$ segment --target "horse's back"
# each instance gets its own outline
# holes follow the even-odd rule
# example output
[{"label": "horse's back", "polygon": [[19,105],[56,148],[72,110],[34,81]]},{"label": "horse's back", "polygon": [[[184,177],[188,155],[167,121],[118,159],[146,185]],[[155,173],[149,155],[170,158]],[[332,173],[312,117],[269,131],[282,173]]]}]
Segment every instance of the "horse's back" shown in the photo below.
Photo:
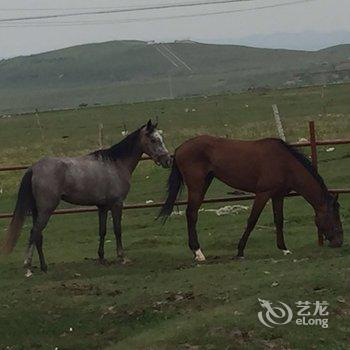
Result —
[{"label": "horse's back", "polygon": [[58,184],[63,180],[64,174],[66,170],[66,163],[62,162],[61,158],[49,157],[43,157],[38,162],[34,163],[31,167],[33,173],[32,180],[33,184],[37,183],[43,186],[49,186],[52,188],[55,183]]},{"label": "horse's back", "polygon": [[238,140],[209,136],[210,135],[201,135],[185,142],[176,151],[176,160],[180,168],[188,169],[188,173],[192,172],[206,174],[210,172],[216,177],[225,183],[233,187],[242,189],[247,191],[256,192],[262,188],[275,186],[279,183],[285,182],[288,171],[288,160],[290,155],[282,145],[281,141],[277,139],[262,139],[254,141]]},{"label": "horse's back", "polygon": [[230,162],[242,161],[247,162],[251,161],[253,162],[258,161],[263,157],[265,162],[270,160],[272,154],[275,155],[286,154],[285,150],[281,147],[280,140],[269,138],[251,141],[249,140],[241,140],[210,136],[211,135],[201,135],[184,142],[176,151],[176,158],[182,158],[191,157],[192,162],[196,156],[208,161],[215,162],[221,159]]},{"label": "horse's back", "polygon": [[95,159],[91,156],[73,157],[44,157],[32,166],[33,172],[33,188],[38,194],[38,196],[49,196],[62,199],[73,204],[101,204],[101,205],[120,200],[123,201],[127,194],[130,186],[128,179],[122,170],[107,162]]},{"label": "horse's back", "polygon": [[201,156],[209,160],[214,161],[220,158],[223,158],[229,161],[244,158],[245,161],[256,161],[263,157],[265,162],[271,160],[271,155],[276,156],[285,156],[287,153],[284,147],[281,147],[284,142],[279,139],[271,138],[267,138],[256,140],[245,140],[231,139],[206,135],[200,135],[184,142],[176,151],[176,155],[179,159],[191,154],[192,157]]}]

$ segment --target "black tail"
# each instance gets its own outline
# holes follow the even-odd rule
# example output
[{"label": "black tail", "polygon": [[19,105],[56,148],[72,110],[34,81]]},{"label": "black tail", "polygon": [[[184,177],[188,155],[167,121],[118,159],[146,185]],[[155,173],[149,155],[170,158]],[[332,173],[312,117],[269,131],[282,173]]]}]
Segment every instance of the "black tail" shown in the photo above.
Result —
[{"label": "black tail", "polygon": [[158,218],[162,218],[163,225],[167,219],[171,214],[173,210],[174,205],[178,195],[183,185],[183,178],[181,173],[176,163],[175,157],[174,156],[171,172],[168,179],[167,187],[167,191],[168,195],[166,200],[159,213]]},{"label": "black tail", "polygon": [[30,168],[25,174],[22,179],[18,194],[18,197],[13,217],[9,226],[7,230],[6,236],[1,246],[1,250],[3,254],[8,254],[12,252],[20,235],[20,232],[25,220],[26,216],[32,212],[36,206],[34,196],[32,190],[32,171]]}]

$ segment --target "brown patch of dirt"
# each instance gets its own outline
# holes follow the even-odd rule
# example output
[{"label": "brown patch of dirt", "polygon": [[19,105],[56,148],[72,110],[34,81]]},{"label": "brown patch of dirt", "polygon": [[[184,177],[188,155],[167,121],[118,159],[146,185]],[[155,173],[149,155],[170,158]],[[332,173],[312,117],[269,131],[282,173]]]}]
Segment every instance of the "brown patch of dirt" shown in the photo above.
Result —
[{"label": "brown patch of dirt", "polygon": [[102,289],[98,286],[90,283],[78,282],[64,282],[57,288],[65,292],[69,292],[70,294],[77,295],[100,295],[104,294],[112,297],[118,295],[122,293],[121,291],[116,289],[111,291],[109,290],[104,290]]}]

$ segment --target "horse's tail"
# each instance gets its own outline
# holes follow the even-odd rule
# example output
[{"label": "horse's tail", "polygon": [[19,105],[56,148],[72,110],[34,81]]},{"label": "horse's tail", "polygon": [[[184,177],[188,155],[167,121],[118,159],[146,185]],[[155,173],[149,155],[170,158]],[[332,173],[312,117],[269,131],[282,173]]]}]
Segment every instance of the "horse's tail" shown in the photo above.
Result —
[{"label": "horse's tail", "polygon": [[21,182],[18,194],[17,202],[15,208],[14,212],[13,217],[7,229],[6,236],[2,243],[1,249],[2,253],[6,254],[10,254],[13,250],[20,235],[20,232],[25,220],[26,216],[30,214],[34,209],[36,207],[35,200],[32,189],[32,169],[29,169],[24,175]]},{"label": "horse's tail", "polygon": [[174,156],[171,172],[168,179],[167,186],[167,191],[168,195],[164,204],[161,209],[160,214],[159,212],[158,218],[162,218],[163,225],[167,219],[171,214],[173,210],[174,205],[178,195],[183,185],[183,178],[181,173],[178,167],[176,162],[176,158]]}]

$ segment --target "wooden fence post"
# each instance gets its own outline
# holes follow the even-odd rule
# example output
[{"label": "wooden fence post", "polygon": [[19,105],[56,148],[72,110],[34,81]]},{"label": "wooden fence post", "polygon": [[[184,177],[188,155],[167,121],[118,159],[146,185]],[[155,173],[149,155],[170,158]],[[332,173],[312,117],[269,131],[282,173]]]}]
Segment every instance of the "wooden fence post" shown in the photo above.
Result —
[{"label": "wooden fence post", "polygon": [[99,148],[102,149],[103,149],[104,140],[104,136],[103,131],[104,127],[102,123],[100,123],[98,129],[98,138]]},{"label": "wooden fence post", "polygon": [[[315,130],[315,125],[314,121],[309,121],[309,129],[310,139],[311,153],[312,163],[315,169],[318,170],[317,151],[316,137]],[[318,232],[318,244],[319,246],[323,246],[324,244],[324,238],[322,233]]]},{"label": "wooden fence post", "polygon": [[276,104],[273,104],[272,107],[274,115],[276,125],[279,136],[283,141],[286,141],[286,139],[282,124],[278,108]]},{"label": "wooden fence post", "polygon": [[317,152],[316,136],[315,131],[315,125],[314,121],[309,121],[309,129],[310,139],[311,153],[311,157],[312,163],[316,170],[318,169]]},{"label": "wooden fence post", "polygon": [[35,112],[36,122],[40,133],[42,144],[42,146],[45,147],[44,142],[45,144],[45,138],[43,132],[43,128],[40,121],[39,112],[37,108]]}]

